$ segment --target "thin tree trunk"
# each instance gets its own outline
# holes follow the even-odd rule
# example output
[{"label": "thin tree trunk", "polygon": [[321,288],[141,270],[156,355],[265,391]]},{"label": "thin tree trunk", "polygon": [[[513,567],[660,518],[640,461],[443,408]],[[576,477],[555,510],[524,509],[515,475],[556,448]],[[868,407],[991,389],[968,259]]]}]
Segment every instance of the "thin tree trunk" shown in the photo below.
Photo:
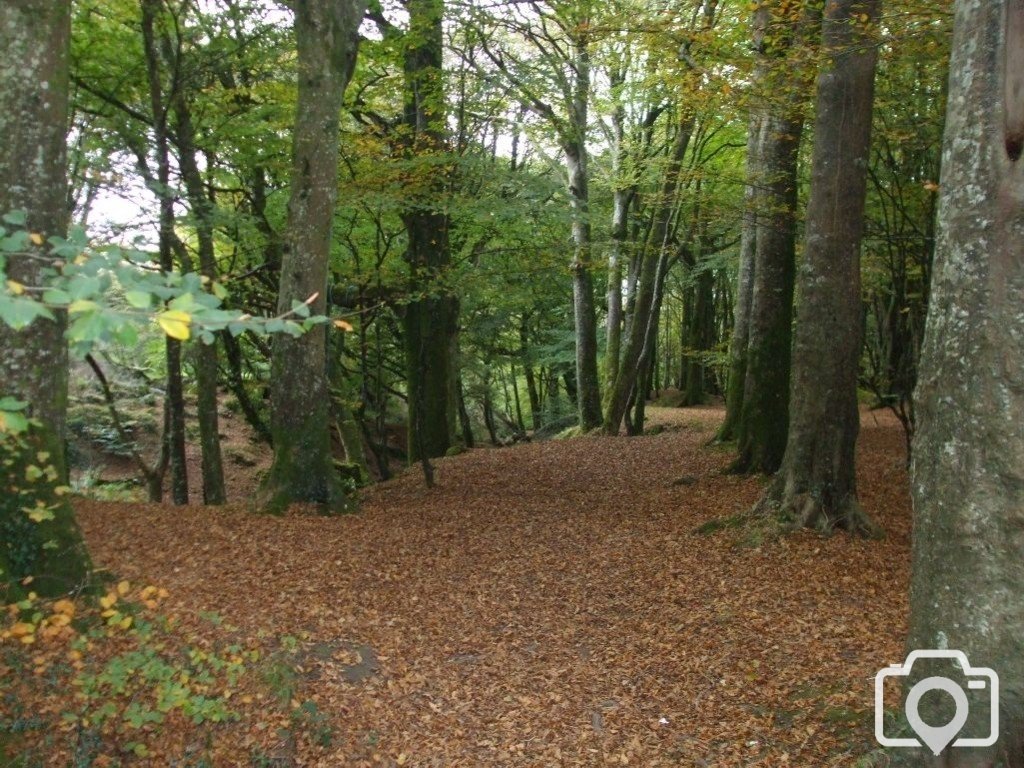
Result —
[{"label": "thin tree trunk", "polygon": [[[202,489],[204,505],[221,505],[227,501],[219,431],[218,401],[218,350],[215,342],[197,344],[195,352],[197,402],[197,418],[200,434]],[[183,93],[179,91],[175,96],[176,140],[179,158],[179,167],[194,220],[198,243],[200,273],[211,282],[218,279],[219,273],[216,262],[212,216],[213,206],[206,193],[196,158],[195,136],[188,105]]]},{"label": "thin tree trunk", "polygon": [[[590,263],[591,229],[589,218],[589,180],[587,166],[587,148],[581,143],[564,146],[569,176],[569,182],[573,208],[572,232],[574,244],[574,254],[571,266],[576,347],[576,381],[579,395],[576,399],[581,428],[586,432],[601,425],[601,409],[597,359],[597,337],[594,289]],[[585,121],[586,110],[585,101],[580,106]]]},{"label": "thin tree trunk", "polygon": [[475,445],[475,440],[472,428],[472,424],[466,404],[461,375],[460,375],[456,383],[457,389],[459,417],[463,441],[466,448],[473,448]]},{"label": "thin tree trunk", "polygon": [[783,517],[798,525],[826,530],[841,528],[861,534],[877,534],[877,530],[856,501],[855,448],[859,426],[857,379],[861,340],[860,254],[870,140],[874,77],[877,54],[872,32],[880,7],[880,0],[833,0],[827,6],[823,26],[823,45],[829,59],[818,79],[815,136],[804,262],[800,274],[801,305],[794,340],[794,369],[788,440],[783,465],[761,504],[778,507]]},{"label": "thin tree trunk", "polygon": [[654,352],[646,343],[657,288],[658,272],[669,246],[668,237],[673,213],[676,207],[676,199],[682,164],[695,123],[690,113],[683,113],[680,119],[660,192],[656,217],[645,249],[637,283],[635,304],[614,390],[610,397],[604,427],[606,434],[617,434],[630,401],[630,396],[644,367],[649,364]]},{"label": "thin tree trunk", "polygon": [[[170,187],[170,155],[167,124],[168,112],[160,72],[160,59],[154,27],[161,6],[157,0],[141,0],[142,30],[153,121],[157,167],[156,188],[152,190],[159,200],[159,264],[164,273],[174,271],[172,241],[174,237],[174,197]],[[186,457],[184,391],[182,375],[182,346],[180,341],[167,337],[165,341],[165,356],[167,372],[166,405],[168,409],[167,440],[171,478],[171,496],[175,505],[188,505],[189,497]]]},{"label": "thin tree trunk", "polygon": [[[606,354],[605,397],[613,391],[619,372],[622,332],[622,296],[623,260],[628,234],[629,211],[633,190],[622,178],[626,152],[624,137],[626,115],[624,105],[620,102],[616,106],[612,116],[613,136],[613,176],[616,182],[613,191],[613,207],[611,227],[611,241],[608,258],[606,337]],[[612,91],[622,85],[624,78],[621,72],[612,81]]]},{"label": "thin tree trunk", "polygon": [[533,366],[530,359],[529,342],[529,333],[527,317],[524,313],[520,323],[520,356],[524,371],[530,405],[532,429],[536,430],[541,427],[543,422],[542,403]]},{"label": "thin tree trunk", "polygon": [[729,441],[737,438],[739,420],[743,405],[743,395],[745,387],[747,346],[749,342],[750,310],[752,300],[759,202],[759,180],[761,176],[759,148],[762,140],[760,134],[766,122],[759,111],[755,111],[749,119],[748,128],[743,215],[739,256],[739,270],[736,289],[736,298],[729,352],[729,370],[726,394],[726,412],[724,421],[716,435],[716,441]]}]

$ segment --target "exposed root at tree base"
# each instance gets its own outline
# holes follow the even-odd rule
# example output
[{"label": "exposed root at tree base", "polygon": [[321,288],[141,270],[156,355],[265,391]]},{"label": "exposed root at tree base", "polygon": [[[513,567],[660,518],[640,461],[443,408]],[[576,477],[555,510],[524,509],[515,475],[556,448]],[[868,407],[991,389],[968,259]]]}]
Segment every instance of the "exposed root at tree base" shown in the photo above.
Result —
[{"label": "exposed root at tree base", "polygon": [[811,493],[787,493],[778,491],[780,483],[776,480],[751,512],[759,516],[769,515],[777,520],[788,530],[811,529],[828,536],[839,530],[867,539],[884,539],[884,530],[872,520],[854,497],[848,496],[836,505],[825,504]]}]

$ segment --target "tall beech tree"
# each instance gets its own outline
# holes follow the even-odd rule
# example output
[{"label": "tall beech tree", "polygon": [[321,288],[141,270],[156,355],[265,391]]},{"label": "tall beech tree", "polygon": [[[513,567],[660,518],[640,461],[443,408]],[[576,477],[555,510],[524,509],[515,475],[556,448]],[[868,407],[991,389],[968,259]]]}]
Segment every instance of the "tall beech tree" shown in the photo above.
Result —
[{"label": "tall beech tree", "polygon": [[[68,65],[70,41],[70,0],[14,0],[0,4],[0,48],[6,52],[0,74],[0,216],[17,210],[27,213],[26,227],[44,237],[66,235],[68,220],[67,199],[66,136],[68,113]],[[24,464],[2,465],[0,511],[0,586],[32,574],[34,590],[45,595],[63,594],[83,584],[91,566],[69,504],[53,493],[66,476],[64,445],[68,379],[68,360],[64,313],[56,313],[55,321],[41,318],[17,332],[0,322],[0,395],[28,402],[28,414],[38,422],[28,438],[36,449],[47,453],[59,476],[48,487],[46,502],[55,506],[53,519],[36,523],[26,517],[20,495],[10,489],[22,487]],[[29,244],[27,253],[7,255],[7,278],[24,285],[39,285],[47,262],[42,244]]]},{"label": "tall beech tree", "polygon": [[[359,42],[358,29],[367,5],[364,0],[301,0],[295,4],[295,30],[298,54],[298,97],[293,135],[292,179],[288,211],[288,241],[281,265],[278,310],[287,313],[295,302],[309,302],[313,312],[324,314],[333,217],[337,198],[340,113],[344,92],[353,72]],[[269,510],[279,510],[294,502],[312,502],[330,511],[343,511],[352,505],[334,469],[331,448],[328,387],[326,365],[328,327],[318,326],[297,339],[281,334],[274,340],[271,365],[271,397],[274,458],[262,490],[262,501]]]},{"label": "tall beech tree", "polygon": [[[580,427],[587,431],[602,426],[602,412],[597,357],[598,350],[592,255],[592,227],[590,207],[590,156],[588,146],[590,108],[593,97],[592,59],[596,36],[595,8],[590,0],[570,4],[553,3],[550,7],[533,6],[534,15],[501,22],[522,37],[535,56],[524,62],[511,49],[503,49],[484,39],[483,46],[485,54],[511,84],[524,105],[551,127],[564,158],[572,216],[573,255],[571,261],[575,339],[575,379]],[[544,78],[557,87],[555,99],[550,99],[523,74],[539,69],[544,72]]]},{"label": "tall beech tree", "polygon": [[[914,523],[909,648],[949,647],[963,650],[973,665],[992,667],[1001,678],[999,739],[991,748],[947,748],[938,758],[923,752],[910,758],[911,765],[957,768],[1024,767],[1024,656],[1021,652],[1024,620],[1022,552],[1024,548],[1024,443],[1020,415],[1024,409],[1024,311],[1024,159],[1024,5],[1019,0],[957,1],[942,162],[937,239],[931,298],[916,391],[918,426],[914,441],[912,476]],[[989,724],[990,692],[968,690],[971,718]],[[934,710],[937,702],[924,698],[920,711],[926,722],[942,722]]]},{"label": "tall beech tree", "polygon": [[734,468],[744,471],[773,472],[779,468],[786,445],[790,378],[799,155],[810,83],[802,57],[814,26],[820,23],[820,8],[817,2],[800,3],[762,2],[755,11],[754,38],[758,61],[754,75],[762,92],[754,96],[762,105],[751,125],[753,146],[747,170],[752,220],[746,228],[743,254],[753,261],[741,267],[740,301],[748,316],[736,319],[741,326],[736,342],[746,344],[746,351],[735,350],[733,365],[737,381],[730,385],[733,399],[728,404],[739,414],[735,429],[739,450]]},{"label": "tall beech tree", "polygon": [[459,304],[447,272],[451,264],[450,217],[446,209],[447,185],[451,182],[444,162],[447,149],[442,27],[445,4],[440,0],[410,0],[406,5],[409,15],[409,30],[402,36],[405,85],[402,140],[409,159],[424,161],[423,173],[429,180],[412,194],[401,215],[407,233],[406,260],[409,265],[411,299],[404,309],[409,425],[409,461],[443,456],[457,439],[457,337]]},{"label": "tall beech tree", "polygon": [[806,229],[804,261],[798,274],[799,310],[794,336],[792,384],[787,445],[782,465],[762,504],[775,505],[798,525],[824,529],[841,528],[864,534],[876,532],[856,499],[855,448],[859,425],[857,394],[858,363],[862,345],[860,279],[860,254],[871,132],[874,73],[878,54],[873,40],[880,0],[829,0],[824,9],[822,44],[825,61],[817,82],[815,136]]}]

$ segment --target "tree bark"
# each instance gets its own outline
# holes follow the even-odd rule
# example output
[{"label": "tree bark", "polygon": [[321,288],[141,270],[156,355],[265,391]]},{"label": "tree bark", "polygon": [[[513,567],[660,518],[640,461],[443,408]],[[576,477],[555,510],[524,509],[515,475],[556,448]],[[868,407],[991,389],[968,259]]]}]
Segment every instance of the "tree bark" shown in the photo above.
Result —
[{"label": "tree bark", "polygon": [[684,353],[685,357],[685,377],[683,381],[683,404],[689,406],[703,404],[707,390],[707,367],[701,357],[710,351],[714,344],[714,274],[712,270],[699,262],[696,268],[701,272],[696,276],[693,291],[693,305],[688,327],[684,329],[686,341]]},{"label": "tree bark", "polygon": [[409,462],[444,456],[452,445],[458,442],[457,366],[456,343],[459,306],[457,298],[446,280],[451,261],[449,234],[451,224],[445,201],[448,195],[449,172],[438,164],[438,157],[447,150],[442,27],[444,8],[443,0],[409,0],[409,29],[403,37],[404,46],[406,154],[425,163],[419,171],[431,179],[401,213],[407,236],[406,260],[410,268],[410,295],[415,298],[406,306],[404,318],[408,386]]},{"label": "tree bark", "polygon": [[[0,216],[15,210],[26,211],[28,229],[45,237],[66,235],[67,221],[66,135],[68,116],[68,66],[70,39],[70,0],[14,0],[0,4],[0,47],[5,53],[0,69],[0,212]],[[0,322],[0,395],[28,401],[29,415],[40,423],[28,433],[32,451],[47,451],[58,475],[52,483],[34,483],[33,496],[54,506],[54,519],[37,523],[28,519],[21,507],[31,501],[20,493],[4,493],[0,503],[0,587],[11,598],[18,589],[17,582],[29,575],[35,577],[32,589],[50,597],[83,587],[92,568],[69,503],[56,495],[55,488],[67,481],[64,447],[68,376],[65,314],[55,312],[56,320],[39,319],[17,332]],[[43,246],[31,246],[33,253],[7,255],[6,278],[30,286],[40,286],[46,261]],[[14,461],[13,466],[3,464],[2,487],[24,488],[24,464],[17,457],[3,456]]]},{"label": "tree bark", "polygon": [[[197,403],[197,418],[200,434],[202,489],[204,505],[220,505],[227,502],[219,430],[218,401],[218,348],[215,342],[198,344],[195,348]],[[188,105],[183,92],[179,91],[175,96],[176,142],[178,148],[179,166],[194,221],[198,243],[200,273],[212,282],[219,277],[215,251],[213,220],[213,204],[207,196],[196,158],[195,134]]]},{"label": "tree bark", "polygon": [[[759,60],[755,76],[762,90],[774,90],[780,78],[785,80],[779,95],[762,93],[766,103],[758,127],[751,181],[756,185],[751,279],[747,325],[747,346],[743,364],[743,389],[736,430],[738,456],[733,468],[739,471],[774,472],[779,468],[786,447],[790,381],[799,149],[803,131],[805,101],[810,84],[800,73],[801,67],[794,54],[801,50],[813,26],[821,21],[817,3],[804,4],[787,11],[777,3],[762,3],[755,12],[754,41]],[[785,24],[772,24],[775,13],[782,13]],[[789,68],[796,67],[796,78]]]},{"label": "tree bark", "polygon": [[[141,0],[142,31],[152,114],[157,167],[156,185],[151,188],[159,203],[159,260],[161,269],[166,273],[174,270],[172,243],[174,236],[174,196],[170,188],[170,155],[168,135],[168,109],[160,74],[160,59],[155,32],[155,20],[160,7],[156,0]],[[165,358],[167,371],[166,398],[167,418],[164,438],[167,446],[171,476],[171,496],[175,505],[188,505],[189,497],[185,443],[184,389],[182,375],[182,346],[180,341],[167,337],[165,341]],[[139,164],[144,163],[144,153]]]},{"label": "tree bark", "polygon": [[[572,233],[574,245],[574,256],[571,264],[576,352],[576,381],[578,392],[576,400],[580,426],[586,432],[601,425],[601,407],[597,360],[597,332],[593,282],[590,259],[591,241],[591,225],[589,219],[589,184],[587,147],[582,139],[563,147],[566,157],[573,211]],[[582,117],[578,117],[577,130],[585,135],[586,95],[580,97],[576,107],[582,112]],[[585,88],[589,94],[589,85]]]},{"label": "tree bark", "polygon": [[738,273],[732,335],[730,342],[730,363],[726,397],[726,416],[715,438],[719,441],[736,440],[745,386],[747,345],[749,341],[750,311],[752,299],[759,197],[759,180],[761,176],[759,148],[762,140],[760,135],[765,123],[763,115],[756,111],[750,118],[748,126],[743,216],[742,223]]},{"label": "tree bark", "polygon": [[861,341],[860,255],[872,113],[874,76],[877,54],[872,31],[880,9],[880,0],[830,0],[825,11],[822,42],[829,59],[818,78],[815,135],[804,261],[799,275],[800,311],[795,332],[789,433],[783,464],[761,504],[774,506],[796,525],[828,530],[839,528],[870,536],[879,533],[856,501],[855,447],[859,426],[857,379]]},{"label": "tree bark", "polygon": [[[659,276],[659,268],[665,260],[670,225],[676,205],[678,185],[683,161],[693,129],[693,118],[688,112],[680,117],[657,203],[656,217],[643,253],[637,284],[635,302],[617,379],[610,401],[604,425],[605,432],[613,435],[618,433],[632,393],[654,353],[653,347],[647,343],[649,335],[648,327],[651,322],[658,323],[653,314],[659,283],[664,281],[664,275]],[[641,400],[645,393],[640,392]]]},{"label": "tree bark", "polygon": [[[624,183],[623,177],[626,154],[624,137],[626,116],[624,104],[618,102],[612,116],[613,152],[613,177],[615,181],[611,227],[611,240],[608,258],[605,375],[605,396],[612,392],[619,374],[622,333],[623,306],[622,297],[623,263],[628,235],[629,208],[633,193],[633,185]],[[617,72],[611,83],[613,93],[623,85],[624,73]]]},{"label": "tree bark", "polygon": [[[1021,414],[1024,409],[1024,312],[1024,169],[1004,120],[1016,110],[1024,110],[1024,91],[1003,87],[1022,75],[1020,46],[1024,43],[1024,5],[1018,0],[958,1],[956,9],[942,165],[935,264],[917,393],[918,425],[914,441],[912,472],[914,519],[909,648],[954,648],[964,651],[971,665],[990,667],[1000,676],[999,738],[988,748],[948,748],[939,756],[913,754],[908,763],[924,768],[1021,768],[1024,764],[1024,604],[1019,597],[1024,589],[1024,477]],[[971,715],[962,734],[988,735],[989,691],[966,690]],[[938,722],[923,699],[921,713],[926,722]]]},{"label": "tree bark", "polygon": [[[364,0],[304,0],[295,4],[295,27],[298,52],[298,97],[294,130],[291,193],[288,208],[288,248],[283,257],[278,305],[279,312],[290,311],[293,301],[306,301],[316,293],[317,297],[310,307],[313,313],[325,314],[328,259],[330,255],[332,221],[337,195],[337,172],[339,152],[339,119],[344,92],[353,71],[358,45],[358,30],[365,8]],[[272,430],[274,459],[260,496],[268,511],[281,511],[293,502],[315,503],[326,511],[346,511],[353,507],[333,467],[330,434],[330,411],[326,367],[327,328],[318,325],[297,339],[280,333],[274,340],[271,367]]]}]

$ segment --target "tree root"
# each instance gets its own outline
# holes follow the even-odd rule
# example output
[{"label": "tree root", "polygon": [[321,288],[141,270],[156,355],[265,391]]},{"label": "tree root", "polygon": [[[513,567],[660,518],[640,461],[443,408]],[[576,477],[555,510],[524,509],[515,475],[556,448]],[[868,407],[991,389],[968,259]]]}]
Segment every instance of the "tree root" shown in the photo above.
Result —
[{"label": "tree root", "polygon": [[870,539],[884,538],[884,531],[863,509],[854,496],[848,496],[836,505],[827,504],[810,492],[788,493],[780,489],[780,482],[776,479],[751,511],[753,515],[774,517],[790,532],[805,529],[815,530],[824,535],[831,535],[840,529],[855,536]]}]

